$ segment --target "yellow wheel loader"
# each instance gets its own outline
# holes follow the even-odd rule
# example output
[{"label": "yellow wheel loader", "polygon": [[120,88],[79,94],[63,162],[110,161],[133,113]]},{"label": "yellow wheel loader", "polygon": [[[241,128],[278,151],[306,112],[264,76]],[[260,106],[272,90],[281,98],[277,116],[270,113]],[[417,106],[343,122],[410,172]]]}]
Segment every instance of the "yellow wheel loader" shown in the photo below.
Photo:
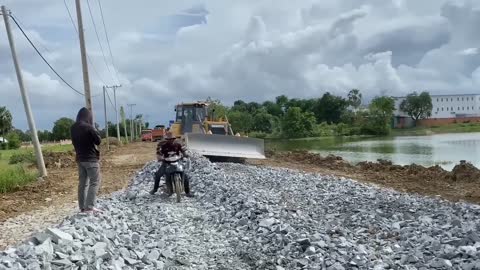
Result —
[{"label": "yellow wheel loader", "polygon": [[170,130],[176,138],[182,138],[188,149],[199,153],[205,156],[212,157],[236,158],[265,159],[264,148],[264,141],[260,139],[243,137],[238,134],[234,135],[232,128],[227,118],[216,118],[214,112],[209,115],[209,108],[210,104],[207,102],[195,102],[193,103],[184,103],[176,105],[175,109],[176,113],[176,117],[175,122],[171,125]]}]

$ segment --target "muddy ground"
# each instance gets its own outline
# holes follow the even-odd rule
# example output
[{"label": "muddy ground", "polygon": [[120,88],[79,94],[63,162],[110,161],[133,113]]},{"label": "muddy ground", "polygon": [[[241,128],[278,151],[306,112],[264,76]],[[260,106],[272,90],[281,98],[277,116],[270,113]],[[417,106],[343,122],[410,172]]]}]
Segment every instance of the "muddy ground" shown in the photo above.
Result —
[{"label": "muddy ground", "polygon": [[430,196],[439,196],[452,201],[466,201],[476,203],[480,203],[480,170],[468,163],[463,163],[456,166],[452,172],[448,172],[438,166],[426,168],[415,164],[406,166],[395,165],[388,161],[380,160],[377,162],[362,162],[356,165],[353,165],[345,161],[340,157],[333,156],[323,157],[322,156],[301,151],[297,152],[284,152],[268,153],[269,159],[258,161],[247,161],[251,164],[265,166],[284,167],[302,170],[304,171],[320,173],[355,179],[362,182],[375,184],[403,192],[415,193]]},{"label": "muddy ground", "polygon": [[[78,174],[73,152],[67,153],[49,153],[45,155],[45,160],[49,175],[44,181],[36,182],[21,188],[14,192],[0,195],[0,223],[10,218],[26,213],[48,207],[76,202],[77,198],[77,192]],[[142,143],[138,142],[121,147],[112,146],[109,152],[102,148],[104,154],[101,161],[102,182],[100,194],[108,194],[115,191],[123,189],[128,184],[132,174],[144,166],[146,162],[150,161],[155,158],[155,145],[152,143]]]}]

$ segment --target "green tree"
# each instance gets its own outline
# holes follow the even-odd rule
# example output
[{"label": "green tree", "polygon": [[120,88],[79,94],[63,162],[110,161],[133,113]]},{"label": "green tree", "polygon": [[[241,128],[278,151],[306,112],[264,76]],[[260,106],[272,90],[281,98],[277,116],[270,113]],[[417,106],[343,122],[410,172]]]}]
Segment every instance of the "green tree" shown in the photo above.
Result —
[{"label": "green tree", "polygon": [[71,139],[70,129],[75,122],[75,121],[69,118],[63,117],[54,122],[54,126],[52,130],[54,140],[60,140]]},{"label": "green tree", "polygon": [[51,132],[47,130],[41,131],[42,130],[38,130],[37,133],[38,133],[38,137],[40,142],[46,142],[53,141],[53,136]]},{"label": "green tree", "polygon": [[279,105],[271,101],[267,101],[262,104],[262,105],[266,110],[271,115],[279,117],[283,115],[282,107]]},{"label": "green tree", "polygon": [[2,137],[5,137],[8,132],[13,128],[12,121],[12,116],[9,110],[5,107],[0,107],[0,130]]},{"label": "green tree", "polygon": [[21,144],[20,136],[16,133],[15,132],[11,132],[7,134],[8,148],[11,149],[16,149],[20,148]]},{"label": "green tree", "polygon": [[395,108],[395,102],[393,98],[392,98],[384,96],[380,97],[377,97],[373,99],[369,107],[370,112],[378,114],[382,117],[389,120],[390,121],[393,116],[393,115]]},{"label": "green tree", "polygon": [[369,112],[362,128],[362,132],[367,134],[376,135],[388,135],[391,130],[391,122],[393,114],[395,107],[395,103],[393,99],[389,97],[381,96],[383,97],[377,97],[373,99],[369,107]]},{"label": "green tree", "polygon": [[225,118],[228,112],[228,108],[222,104],[220,100],[214,100],[210,97],[208,97],[206,101],[210,104],[208,110],[208,116],[210,120],[210,118],[214,118],[214,120],[217,120],[219,118]]},{"label": "green tree", "polygon": [[335,123],[335,124],[340,122],[342,114],[346,109],[348,105],[347,101],[341,97],[332,95],[328,91],[317,101],[313,109],[317,120],[317,123],[326,122],[329,124]]},{"label": "green tree", "polygon": [[22,142],[26,142],[31,141],[31,136],[29,131],[25,132],[19,129],[14,129],[10,132],[17,134],[19,138]]},{"label": "green tree", "polygon": [[253,123],[253,118],[251,114],[247,112],[235,111],[230,111],[228,114],[228,118],[231,125],[234,133],[238,132],[243,133],[248,133],[252,131]]},{"label": "green tree", "polygon": [[348,105],[352,106],[356,111],[360,106],[362,102],[362,95],[358,89],[352,89],[348,94]]},{"label": "green tree", "polygon": [[275,121],[274,117],[270,114],[269,114],[265,108],[260,108],[254,116],[253,119],[253,123],[252,130],[272,134]]},{"label": "green tree", "polygon": [[144,125],[146,129],[148,129],[150,125],[150,123],[149,122],[145,122]]},{"label": "green tree", "polygon": [[419,96],[416,91],[408,95],[407,95],[406,99],[401,102],[400,106],[400,110],[408,114],[416,123],[419,119],[423,119],[427,118],[431,116],[433,107],[432,102],[431,95],[427,92],[422,92]]},{"label": "green tree", "polygon": [[281,127],[282,125],[282,134],[287,137],[294,138],[299,138],[311,136],[314,132],[316,123],[316,120],[314,114],[310,112],[302,112],[301,108],[297,107],[292,107],[288,109],[288,110],[282,120]]},{"label": "green tree", "polygon": [[237,100],[233,102],[235,103],[234,104],[231,108],[232,111],[243,111],[241,112],[247,111],[247,103],[242,100]]},{"label": "green tree", "polygon": [[281,108],[283,112],[286,112],[286,106],[289,100],[289,98],[287,96],[283,95],[279,96],[278,95],[275,99],[275,103]]}]

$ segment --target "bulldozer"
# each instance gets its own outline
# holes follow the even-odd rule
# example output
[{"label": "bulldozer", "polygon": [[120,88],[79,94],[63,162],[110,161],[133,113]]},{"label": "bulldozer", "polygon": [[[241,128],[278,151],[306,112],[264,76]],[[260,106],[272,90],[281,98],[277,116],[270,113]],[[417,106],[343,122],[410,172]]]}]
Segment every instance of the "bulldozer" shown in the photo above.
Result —
[{"label": "bulldozer", "polygon": [[215,110],[209,111],[211,104],[207,102],[182,103],[175,106],[176,116],[174,123],[170,126],[170,130],[174,136],[183,140],[188,149],[199,153],[207,157],[224,158],[249,159],[265,159],[264,148],[264,141],[260,139],[246,137],[235,134],[226,116],[222,117],[215,117]]}]

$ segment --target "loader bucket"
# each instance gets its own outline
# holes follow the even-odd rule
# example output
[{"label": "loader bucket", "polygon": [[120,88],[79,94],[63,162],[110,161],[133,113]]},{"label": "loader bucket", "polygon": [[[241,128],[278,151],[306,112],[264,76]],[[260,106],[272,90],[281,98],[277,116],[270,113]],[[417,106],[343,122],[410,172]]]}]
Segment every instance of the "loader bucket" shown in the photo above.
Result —
[{"label": "loader bucket", "polygon": [[227,135],[205,134],[195,133],[187,133],[185,136],[185,142],[188,149],[196,152],[204,156],[221,157],[246,158],[253,159],[265,159],[264,148],[264,141],[260,139],[244,137],[240,137]]}]

